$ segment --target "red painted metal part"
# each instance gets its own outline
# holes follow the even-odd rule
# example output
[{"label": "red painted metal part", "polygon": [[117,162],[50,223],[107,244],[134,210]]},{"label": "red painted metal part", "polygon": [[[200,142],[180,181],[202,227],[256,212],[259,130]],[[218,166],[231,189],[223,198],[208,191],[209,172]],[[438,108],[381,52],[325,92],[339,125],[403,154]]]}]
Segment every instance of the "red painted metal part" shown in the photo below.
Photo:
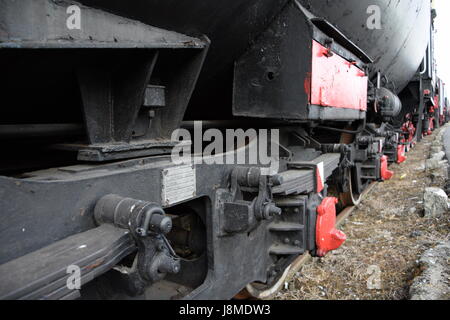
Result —
[{"label": "red painted metal part", "polygon": [[397,148],[397,163],[400,164],[406,161],[407,157],[405,156],[406,150],[406,145],[398,145]]},{"label": "red painted metal part", "polygon": [[394,173],[394,172],[389,170],[388,167],[388,157],[384,155],[384,156],[381,157],[381,176],[383,180],[389,180],[393,177]]},{"label": "red painted metal part", "polygon": [[343,108],[366,111],[367,107],[367,94],[368,78],[364,72],[352,63],[346,60],[335,53],[330,56],[330,51],[326,48],[317,42],[313,40],[313,50],[311,82],[310,103],[314,105],[318,105],[328,107]]},{"label": "red painted metal part", "polygon": [[413,141],[416,130],[416,129],[412,121],[412,117],[411,114],[407,114],[406,119],[407,117],[407,121],[403,124],[402,128],[401,128],[404,133],[408,135],[406,142],[411,142]]},{"label": "red painted metal part", "polygon": [[333,197],[326,197],[322,202],[317,209],[316,236],[316,244],[317,248],[316,252],[317,256],[324,256],[328,252],[334,250],[338,248],[344,243],[346,239],[346,235],[341,231],[335,228],[336,222],[336,210],[335,206],[338,202],[338,199]]},{"label": "red painted metal part", "polygon": [[306,92],[308,98],[308,102],[312,101],[311,100],[311,73],[308,73],[306,79],[304,81],[304,86],[305,94]]},{"label": "red painted metal part", "polygon": [[434,105],[437,109],[439,106],[439,95],[436,95],[434,98]]},{"label": "red painted metal part", "polygon": [[427,130],[427,135],[431,135],[434,129],[434,117],[430,117],[428,121],[429,121],[428,132]]}]

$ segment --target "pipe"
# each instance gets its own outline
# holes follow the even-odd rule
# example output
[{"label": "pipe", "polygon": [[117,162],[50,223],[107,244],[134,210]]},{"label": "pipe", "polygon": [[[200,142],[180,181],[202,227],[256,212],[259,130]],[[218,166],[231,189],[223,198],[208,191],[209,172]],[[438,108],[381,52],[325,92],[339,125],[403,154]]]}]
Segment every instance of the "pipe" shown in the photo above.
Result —
[{"label": "pipe", "polygon": [[381,73],[379,70],[377,73],[377,89],[380,89],[381,87]]},{"label": "pipe", "polygon": [[316,128],[322,129],[324,130],[338,132],[343,133],[354,134],[358,134],[362,132],[365,129],[366,125],[366,118],[364,118],[363,124],[355,131],[342,129],[330,127],[324,126],[317,126]]},{"label": "pipe", "polygon": [[427,65],[428,61],[427,63],[428,55],[428,48],[425,53],[425,55],[423,61],[423,66],[424,66],[422,71],[420,71],[420,75],[423,75],[427,70]]},{"label": "pipe", "polygon": [[69,124],[22,124],[0,125],[0,138],[4,139],[7,138],[11,138],[15,139],[20,138],[39,137],[70,136],[76,136],[85,134],[84,133],[83,125],[74,123]]},{"label": "pipe", "polygon": [[[259,128],[272,128],[290,126],[298,126],[301,122],[291,122],[279,120],[261,120],[239,119],[232,120],[201,120],[197,122],[201,123],[203,129],[215,128],[216,129],[250,128],[258,129]],[[198,121],[183,121],[181,127],[189,130],[194,128],[194,123]]]}]

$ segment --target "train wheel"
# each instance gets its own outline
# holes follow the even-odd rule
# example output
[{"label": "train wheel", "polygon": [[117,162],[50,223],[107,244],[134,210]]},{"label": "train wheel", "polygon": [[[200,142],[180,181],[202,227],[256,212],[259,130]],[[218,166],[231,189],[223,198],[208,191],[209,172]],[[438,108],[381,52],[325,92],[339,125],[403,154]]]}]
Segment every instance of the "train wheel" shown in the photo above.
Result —
[{"label": "train wheel", "polygon": [[345,193],[340,193],[339,198],[344,207],[348,206],[352,206],[359,205],[361,201],[361,194],[359,194],[352,191],[354,190],[353,183],[353,179],[352,174],[350,171],[348,175],[349,183],[349,191]]},{"label": "train wheel", "polygon": [[259,283],[252,283],[248,284],[244,290],[240,292],[239,297],[235,297],[237,298],[241,297],[246,296],[250,299],[270,299],[274,297],[276,293],[280,291],[283,288],[290,271],[291,267],[289,265],[276,282],[269,286],[265,284]]},{"label": "train wheel", "polygon": [[[349,186],[349,191],[345,193],[340,193],[339,198],[341,202],[344,207],[349,206],[354,206],[359,204],[361,200],[361,195],[352,191],[355,190],[355,189],[353,185],[353,175],[352,170],[349,170],[348,176]],[[353,143],[355,139],[355,134],[343,133],[341,134],[340,143],[343,144],[349,144]],[[350,128],[345,128],[350,130],[352,129]]]}]

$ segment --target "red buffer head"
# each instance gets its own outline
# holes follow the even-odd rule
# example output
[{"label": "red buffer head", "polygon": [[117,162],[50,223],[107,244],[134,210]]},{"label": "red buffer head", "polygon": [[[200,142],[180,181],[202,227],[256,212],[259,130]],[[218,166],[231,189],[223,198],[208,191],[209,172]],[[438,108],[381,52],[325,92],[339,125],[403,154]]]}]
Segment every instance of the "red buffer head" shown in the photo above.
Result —
[{"label": "red buffer head", "polygon": [[335,228],[336,220],[336,211],[335,206],[338,202],[338,199],[333,197],[326,197],[322,202],[317,209],[316,236],[316,244],[317,248],[316,252],[317,256],[324,256],[328,252],[334,250],[338,248],[344,243],[346,239],[346,235],[341,231]]},{"label": "red buffer head", "polygon": [[384,180],[389,180],[393,177],[394,173],[393,171],[388,170],[388,157],[384,155],[384,156],[381,157],[381,178]]},{"label": "red buffer head", "polygon": [[434,129],[434,119],[432,116],[429,120],[429,124],[428,128],[427,135],[431,135]]},{"label": "red buffer head", "polygon": [[406,161],[407,157],[405,156],[406,150],[406,146],[404,145],[399,145],[397,148],[397,163],[400,164]]}]

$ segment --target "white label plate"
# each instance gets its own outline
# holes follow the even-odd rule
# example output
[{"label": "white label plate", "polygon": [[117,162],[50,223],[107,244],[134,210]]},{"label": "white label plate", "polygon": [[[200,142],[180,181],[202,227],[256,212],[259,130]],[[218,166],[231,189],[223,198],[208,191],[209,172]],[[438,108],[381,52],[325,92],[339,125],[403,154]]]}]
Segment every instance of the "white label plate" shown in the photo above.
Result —
[{"label": "white label plate", "polygon": [[196,193],[196,173],[195,169],[193,165],[182,165],[173,167],[162,170],[162,204],[165,206],[171,205],[188,199],[195,197]]}]

